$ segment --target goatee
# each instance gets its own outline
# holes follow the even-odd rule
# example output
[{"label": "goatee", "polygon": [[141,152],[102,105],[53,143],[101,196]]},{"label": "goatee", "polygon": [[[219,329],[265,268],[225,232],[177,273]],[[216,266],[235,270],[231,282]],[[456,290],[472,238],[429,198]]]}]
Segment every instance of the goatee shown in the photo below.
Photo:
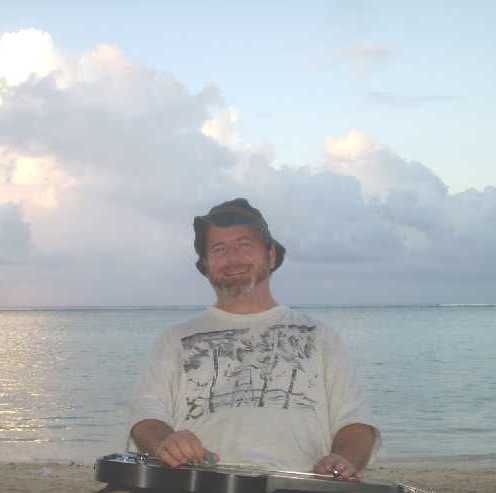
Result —
[{"label": "goatee", "polygon": [[[223,275],[213,278],[209,276],[210,282],[220,297],[232,299],[244,295],[248,294],[261,282],[267,279],[270,275],[270,267],[268,263],[253,271],[253,266],[239,266],[239,271],[246,272],[235,276]],[[235,269],[231,269],[231,271],[235,271]]]}]

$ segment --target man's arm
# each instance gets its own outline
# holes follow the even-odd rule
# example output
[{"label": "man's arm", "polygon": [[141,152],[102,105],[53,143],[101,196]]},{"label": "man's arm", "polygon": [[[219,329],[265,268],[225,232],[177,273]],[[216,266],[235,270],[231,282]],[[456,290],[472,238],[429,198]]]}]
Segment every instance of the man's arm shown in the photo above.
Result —
[{"label": "man's arm", "polygon": [[173,428],[172,428],[164,422],[156,419],[147,419],[140,421],[133,426],[131,430],[131,435],[139,450],[146,452],[153,456],[156,456],[156,452],[161,442],[174,432]]},{"label": "man's arm", "polygon": [[368,463],[373,449],[376,437],[376,433],[374,428],[365,424],[357,423],[346,426],[338,431],[333,441],[331,452],[340,455],[353,464],[358,471],[362,471]]},{"label": "man's arm", "polygon": [[154,419],[145,419],[134,425],[131,431],[131,435],[139,449],[152,455],[171,467],[175,467],[190,462],[200,463],[204,461],[208,455],[216,456],[203,447],[202,443],[196,435],[188,430],[175,431],[168,425],[162,421]]},{"label": "man's arm", "polygon": [[376,438],[376,433],[374,428],[368,425],[360,423],[355,423],[346,426],[339,430],[335,436],[331,448],[331,453],[321,459],[319,463],[314,466],[314,472],[321,474],[332,474],[337,475],[346,480],[351,479],[359,479],[371,456]]}]

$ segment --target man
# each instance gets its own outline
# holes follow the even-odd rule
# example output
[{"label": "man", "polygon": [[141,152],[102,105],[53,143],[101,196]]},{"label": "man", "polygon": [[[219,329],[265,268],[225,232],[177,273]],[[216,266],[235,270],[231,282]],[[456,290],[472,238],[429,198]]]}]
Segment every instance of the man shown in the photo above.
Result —
[{"label": "man", "polygon": [[217,303],[195,319],[169,328],[158,342],[132,405],[132,437],[139,449],[159,458],[170,466],[214,460],[224,464],[253,465],[262,468],[309,471],[337,476],[343,479],[359,479],[379,441],[378,430],[370,425],[360,390],[357,386],[341,341],[334,331],[306,316],[276,302],[271,292],[270,276],[284,261],[285,248],[273,239],[263,215],[244,199],[239,198],[213,207],[208,214],[194,219],[195,249],[199,256],[197,268],[211,282],[217,297]]}]

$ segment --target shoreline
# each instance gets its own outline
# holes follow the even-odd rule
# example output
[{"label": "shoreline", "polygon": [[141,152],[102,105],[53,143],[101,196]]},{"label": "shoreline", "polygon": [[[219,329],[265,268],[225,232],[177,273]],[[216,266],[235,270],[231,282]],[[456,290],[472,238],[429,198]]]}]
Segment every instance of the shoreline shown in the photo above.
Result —
[{"label": "shoreline", "polygon": [[[475,454],[426,456],[422,455],[414,456],[402,456],[398,457],[384,456],[379,453],[379,456],[369,465],[371,469],[384,466],[389,468],[394,467],[406,468],[411,467],[418,468],[427,467],[431,468],[451,466],[458,468],[474,469],[492,467],[496,470],[496,454],[492,453],[488,454]],[[45,458],[24,460],[18,458],[10,459],[0,456],[0,465],[11,464],[54,464],[64,466],[92,467],[98,458],[114,452],[105,452],[96,456],[94,460],[79,459],[43,459]]]},{"label": "shoreline", "polygon": [[[496,470],[496,458],[483,456],[481,461],[472,460],[468,461],[460,457],[455,460],[442,458],[416,458],[412,460],[388,461],[379,459],[364,472],[364,481],[391,483],[406,483],[439,493],[491,493],[495,492]],[[93,465],[79,464],[72,462],[12,462],[2,461],[0,465],[0,491],[22,493],[40,492],[45,493],[96,493],[103,488],[104,484],[94,480]]]},{"label": "shoreline", "polygon": [[428,468],[429,470],[434,469],[444,469],[447,467],[471,471],[475,471],[479,469],[492,468],[496,471],[496,454],[486,454],[470,455],[441,456],[416,456],[400,458],[384,458],[380,457],[370,464],[371,469],[384,466],[390,468],[398,467],[404,469],[412,468],[417,469]]}]

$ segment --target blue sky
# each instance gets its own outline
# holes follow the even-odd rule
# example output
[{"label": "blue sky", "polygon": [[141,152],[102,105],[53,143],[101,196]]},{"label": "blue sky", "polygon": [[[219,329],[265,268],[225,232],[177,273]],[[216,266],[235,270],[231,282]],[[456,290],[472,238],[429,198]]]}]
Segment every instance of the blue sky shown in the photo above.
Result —
[{"label": "blue sky", "polygon": [[493,147],[496,68],[496,3],[479,1],[471,2],[293,2],[129,2],[0,1],[0,305],[135,305],[208,302],[213,292],[195,270],[191,223],[194,215],[205,213],[215,203],[243,195],[264,211],[276,238],[288,248],[288,259],[274,277],[276,292],[289,303],[495,303],[496,173]]}]

